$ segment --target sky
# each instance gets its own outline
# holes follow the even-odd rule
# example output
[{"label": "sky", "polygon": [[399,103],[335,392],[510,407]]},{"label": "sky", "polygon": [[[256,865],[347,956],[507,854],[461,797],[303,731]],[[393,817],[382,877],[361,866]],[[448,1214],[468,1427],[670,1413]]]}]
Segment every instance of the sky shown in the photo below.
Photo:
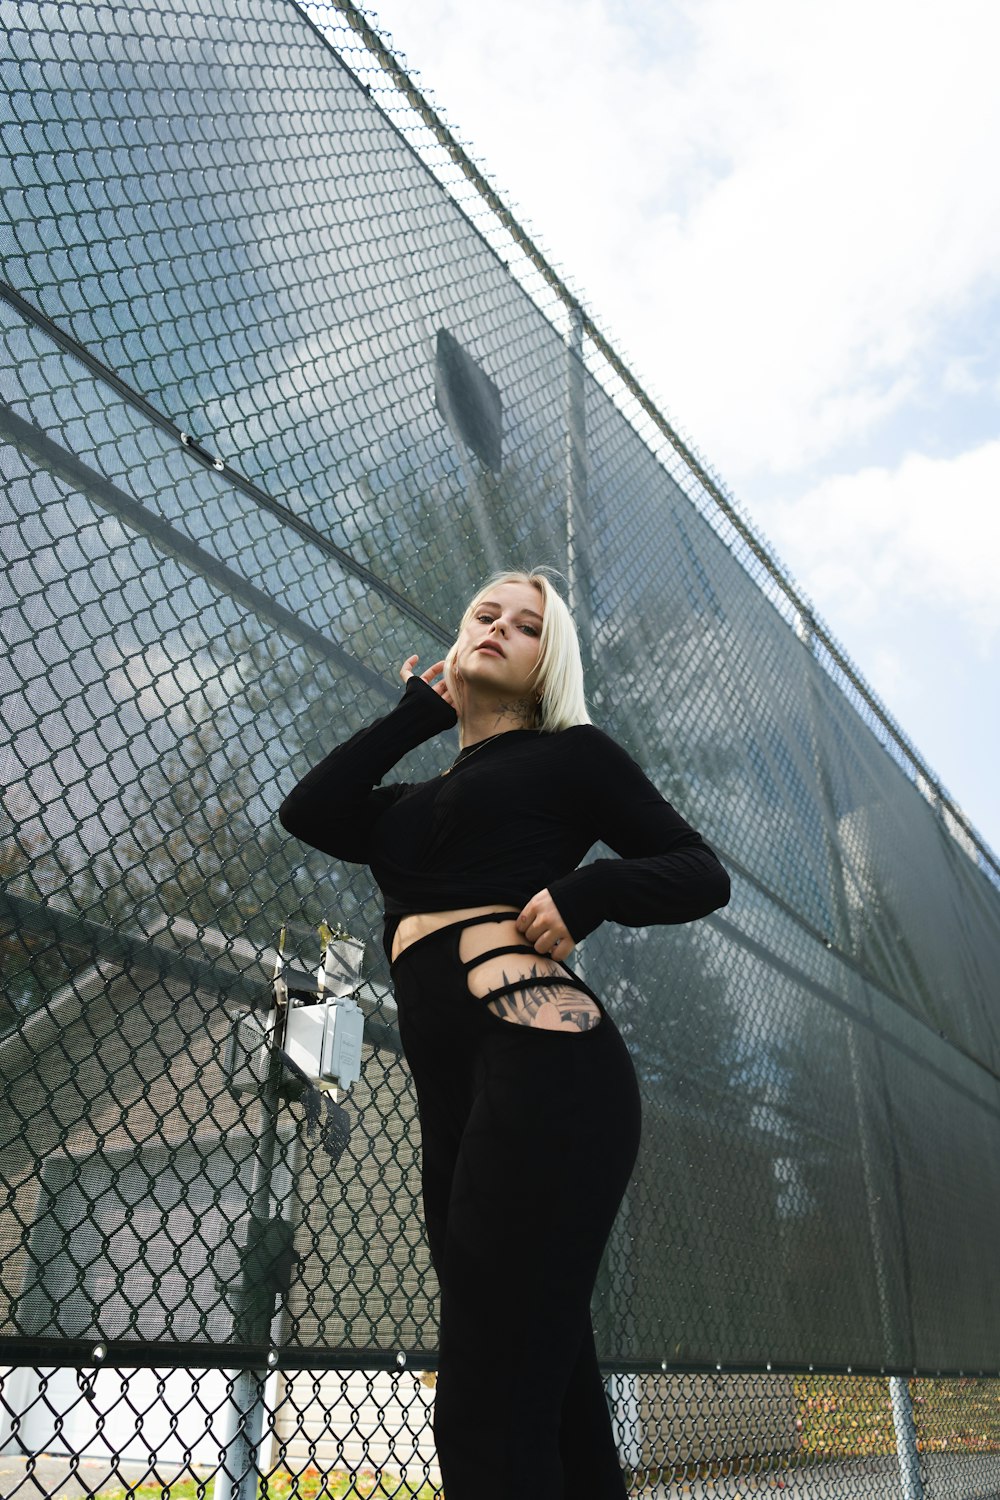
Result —
[{"label": "sky", "polygon": [[370,0],[366,12],[556,265],[582,293],[586,309],[678,429],[704,454],[940,781],[993,850],[1000,853],[1000,792],[995,771],[1000,721],[1000,95],[1000,7],[993,0],[587,0],[506,0],[502,7],[461,0]]}]

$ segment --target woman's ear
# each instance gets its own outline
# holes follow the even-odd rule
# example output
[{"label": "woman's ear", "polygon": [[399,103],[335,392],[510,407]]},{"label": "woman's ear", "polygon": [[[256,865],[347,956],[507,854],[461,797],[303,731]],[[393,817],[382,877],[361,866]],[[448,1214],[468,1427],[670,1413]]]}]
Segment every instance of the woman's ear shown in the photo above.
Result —
[{"label": "woman's ear", "polygon": [[443,674],[449,694],[457,708],[460,704],[462,677],[460,670],[455,663],[455,650],[453,646],[445,656]]}]

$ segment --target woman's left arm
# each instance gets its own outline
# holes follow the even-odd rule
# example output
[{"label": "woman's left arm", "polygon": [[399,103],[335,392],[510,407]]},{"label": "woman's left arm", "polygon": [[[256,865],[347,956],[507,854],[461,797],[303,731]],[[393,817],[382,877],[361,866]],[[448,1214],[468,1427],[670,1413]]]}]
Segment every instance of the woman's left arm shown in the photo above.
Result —
[{"label": "woman's left arm", "polygon": [[594,816],[595,835],[621,858],[596,860],[549,884],[549,892],[574,942],[578,942],[605,920],[636,926],[684,923],[698,919],[729,903],[731,880],[707,841],[663,797],[628,753],[595,726],[585,727],[587,755],[576,757],[576,765],[585,771],[586,786],[580,790]]}]

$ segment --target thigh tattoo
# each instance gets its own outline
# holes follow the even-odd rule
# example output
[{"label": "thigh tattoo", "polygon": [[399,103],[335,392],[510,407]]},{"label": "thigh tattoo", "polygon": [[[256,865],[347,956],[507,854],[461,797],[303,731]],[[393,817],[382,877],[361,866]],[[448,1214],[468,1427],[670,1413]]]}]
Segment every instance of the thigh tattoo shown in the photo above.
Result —
[{"label": "thigh tattoo", "polygon": [[550,1030],[588,1031],[600,1023],[600,1011],[595,1001],[583,991],[570,983],[537,985],[531,983],[538,971],[534,969],[531,975],[507,977],[504,973],[503,984],[512,983],[523,977],[523,983],[518,989],[491,1000],[484,996],[490,1010],[501,1019],[517,1024]]}]

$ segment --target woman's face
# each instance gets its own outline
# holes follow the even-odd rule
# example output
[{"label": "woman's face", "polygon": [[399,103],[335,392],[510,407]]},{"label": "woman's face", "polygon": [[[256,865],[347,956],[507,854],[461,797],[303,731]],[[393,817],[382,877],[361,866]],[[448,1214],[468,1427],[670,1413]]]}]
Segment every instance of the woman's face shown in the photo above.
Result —
[{"label": "woman's face", "polygon": [[544,602],[540,591],[530,584],[509,582],[495,585],[478,600],[458,638],[453,664],[464,683],[475,684],[478,689],[493,689],[505,700],[528,700],[533,708],[538,692],[531,674],[539,655]]}]

